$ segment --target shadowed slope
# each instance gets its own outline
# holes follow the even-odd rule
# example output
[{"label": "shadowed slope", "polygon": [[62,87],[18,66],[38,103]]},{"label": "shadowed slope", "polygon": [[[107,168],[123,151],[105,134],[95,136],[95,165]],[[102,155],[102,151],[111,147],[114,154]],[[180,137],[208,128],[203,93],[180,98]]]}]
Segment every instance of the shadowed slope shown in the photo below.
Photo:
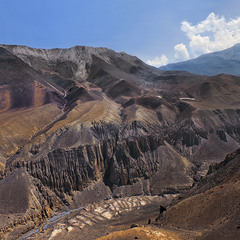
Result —
[{"label": "shadowed slope", "polygon": [[240,200],[240,155],[238,149],[235,153],[229,154],[223,162],[217,165],[211,167],[209,174],[199,182],[196,186],[183,196],[184,197],[188,196],[187,198],[169,209],[165,214],[165,221],[169,224],[182,228],[187,229],[202,231],[204,232],[203,236],[198,239],[226,239],[226,235],[228,239],[239,239],[239,216],[240,210],[239,206]]}]

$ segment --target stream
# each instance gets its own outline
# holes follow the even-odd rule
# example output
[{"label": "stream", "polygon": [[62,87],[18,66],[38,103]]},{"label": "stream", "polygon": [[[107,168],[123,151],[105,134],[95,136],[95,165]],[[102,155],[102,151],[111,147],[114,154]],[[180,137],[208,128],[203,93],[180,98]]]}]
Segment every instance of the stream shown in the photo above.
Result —
[{"label": "stream", "polygon": [[26,240],[31,237],[32,237],[36,234],[40,232],[44,231],[51,227],[55,224],[62,218],[74,212],[76,212],[81,210],[85,207],[81,207],[79,208],[64,212],[54,216],[46,221],[47,222],[43,223],[38,227],[30,231],[23,236],[22,236],[17,240]]}]

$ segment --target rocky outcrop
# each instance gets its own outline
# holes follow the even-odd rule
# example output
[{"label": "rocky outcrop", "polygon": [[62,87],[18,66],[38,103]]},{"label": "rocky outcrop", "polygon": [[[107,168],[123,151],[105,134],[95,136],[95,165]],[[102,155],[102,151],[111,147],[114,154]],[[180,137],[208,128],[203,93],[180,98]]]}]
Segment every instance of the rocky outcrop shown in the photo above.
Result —
[{"label": "rocky outcrop", "polygon": [[[157,135],[149,135],[131,139],[108,139],[102,140],[96,145],[86,145],[75,148],[68,149],[58,149],[48,153],[47,155],[28,162],[23,162],[15,161],[12,165],[8,167],[10,171],[19,166],[24,166],[30,175],[37,179],[41,180],[42,184],[53,190],[58,194],[63,193],[69,194],[73,191],[82,191],[90,182],[102,179],[106,185],[113,189],[125,185],[132,185],[142,178],[146,180],[151,178],[158,172],[164,172],[164,169],[174,165],[176,160],[181,162],[177,163],[180,167],[182,159],[177,153],[167,160],[164,159],[163,148],[165,145],[166,150],[169,151],[164,143],[163,138]],[[188,180],[188,176],[194,174],[190,172],[193,167],[190,163],[184,167],[188,168],[186,175],[186,185],[190,186],[192,182]],[[170,168],[177,174],[179,166]],[[154,186],[154,181],[150,184]],[[175,183],[177,187],[179,185]],[[102,136],[100,131],[100,136]]]},{"label": "rocky outcrop", "polygon": [[231,152],[238,148],[239,136],[238,130],[239,126],[238,120],[239,118],[239,109],[219,109],[217,110],[209,110],[205,111],[201,110],[192,112],[189,118],[183,120],[177,124],[174,124],[166,129],[166,137],[169,143],[175,147],[179,153],[191,160],[193,162],[205,161],[207,159],[215,161],[223,160],[227,153]]}]

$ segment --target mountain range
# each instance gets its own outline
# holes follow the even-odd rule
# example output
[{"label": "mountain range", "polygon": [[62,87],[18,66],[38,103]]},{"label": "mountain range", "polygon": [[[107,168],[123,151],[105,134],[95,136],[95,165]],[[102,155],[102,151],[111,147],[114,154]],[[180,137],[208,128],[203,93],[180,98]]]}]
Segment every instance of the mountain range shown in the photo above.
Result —
[{"label": "mountain range", "polygon": [[[139,59],[124,52],[118,53],[106,48],[96,48],[77,46],[67,49],[36,49],[25,46],[9,45],[0,45],[0,52],[0,171],[0,236],[5,239],[15,239],[22,236],[60,212],[70,212],[91,205],[91,210],[95,203],[112,199],[124,199],[134,196],[164,196],[169,209],[166,213],[166,223],[187,230],[192,229],[197,232],[205,239],[205,232],[211,229],[212,234],[220,234],[223,218],[226,212],[220,214],[217,210],[213,212],[214,220],[201,224],[193,219],[198,216],[204,221],[203,212],[195,214],[195,209],[187,215],[188,223],[184,219],[184,214],[196,204],[192,199],[201,205],[213,206],[219,195],[228,193],[227,186],[231,186],[231,194],[237,194],[239,179],[232,174],[233,165],[238,172],[238,152],[225,159],[226,155],[239,149],[240,137],[240,77],[222,74],[215,76],[196,75],[185,71],[165,71],[148,66]],[[73,239],[73,233],[80,237],[79,227],[69,219],[62,224],[63,239]],[[231,237],[238,233],[234,214],[229,213],[231,199],[226,202],[229,219],[224,217],[224,224],[234,225]],[[35,239],[41,239],[42,235],[54,238],[58,230],[58,225],[47,228],[45,232],[36,233]],[[206,191],[213,191],[214,198],[201,201]],[[170,205],[167,200],[171,194],[177,200]],[[232,207],[237,207],[237,196]],[[219,208],[226,203],[219,201]]]},{"label": "mountain range", "polygon": [[202,55],[194,59],[182,62],[169,64],[165,66],[160,67],[160,69],[167,71],[175,70],[176,71],[187,71],[195,74],[206,75],[211,76],[221,74],[229,74],[233,75],[240,76],[240,44],[237,44],[232,47],[225,50]]}]

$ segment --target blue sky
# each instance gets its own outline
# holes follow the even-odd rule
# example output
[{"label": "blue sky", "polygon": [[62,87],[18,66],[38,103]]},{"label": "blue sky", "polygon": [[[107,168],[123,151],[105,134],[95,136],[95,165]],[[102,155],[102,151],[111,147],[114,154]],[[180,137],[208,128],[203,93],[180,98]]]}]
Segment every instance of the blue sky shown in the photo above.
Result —
[{"label": "blue sky", "polygon": [[[233,28],[231,22],[239,20],[240,14],[240,0],[234,0],[116,0],[0,0],[0,20],[1,24],[0,31],[0,43],[5,44],[18,44],[41,48],[66,48],[78,45],[84,45],[98,47],[105,47],[110,48],[116,51],[124,51],[130,54],[138,57],[145,61],[156,65],[157,60],[164,60],[160,63],[174,62],[198,56],[199,54],[216,50],[220,50],[234,44],[239,40],[232,31],[240,29],[238,21]],[[222,36],[218,32],[225,32],[225,35],[232,34],[232,41],[224,39],[228,44],[220,43]],[[219,29],[219,26],[225,21],[227,29]],[[210,44],[205,50],[203,44]],[[207,25],[215,25],[209,30]],[[196,26],[202,23],[201,29]],[[214,29],[218,26],[217,34]],[[207,35],[210,39],[205,39]],[[202,45],[198,47],[200,41]],[[185,25],[181,23],[185,21]],[[198,36],[202,38],[195,38]]]}]

